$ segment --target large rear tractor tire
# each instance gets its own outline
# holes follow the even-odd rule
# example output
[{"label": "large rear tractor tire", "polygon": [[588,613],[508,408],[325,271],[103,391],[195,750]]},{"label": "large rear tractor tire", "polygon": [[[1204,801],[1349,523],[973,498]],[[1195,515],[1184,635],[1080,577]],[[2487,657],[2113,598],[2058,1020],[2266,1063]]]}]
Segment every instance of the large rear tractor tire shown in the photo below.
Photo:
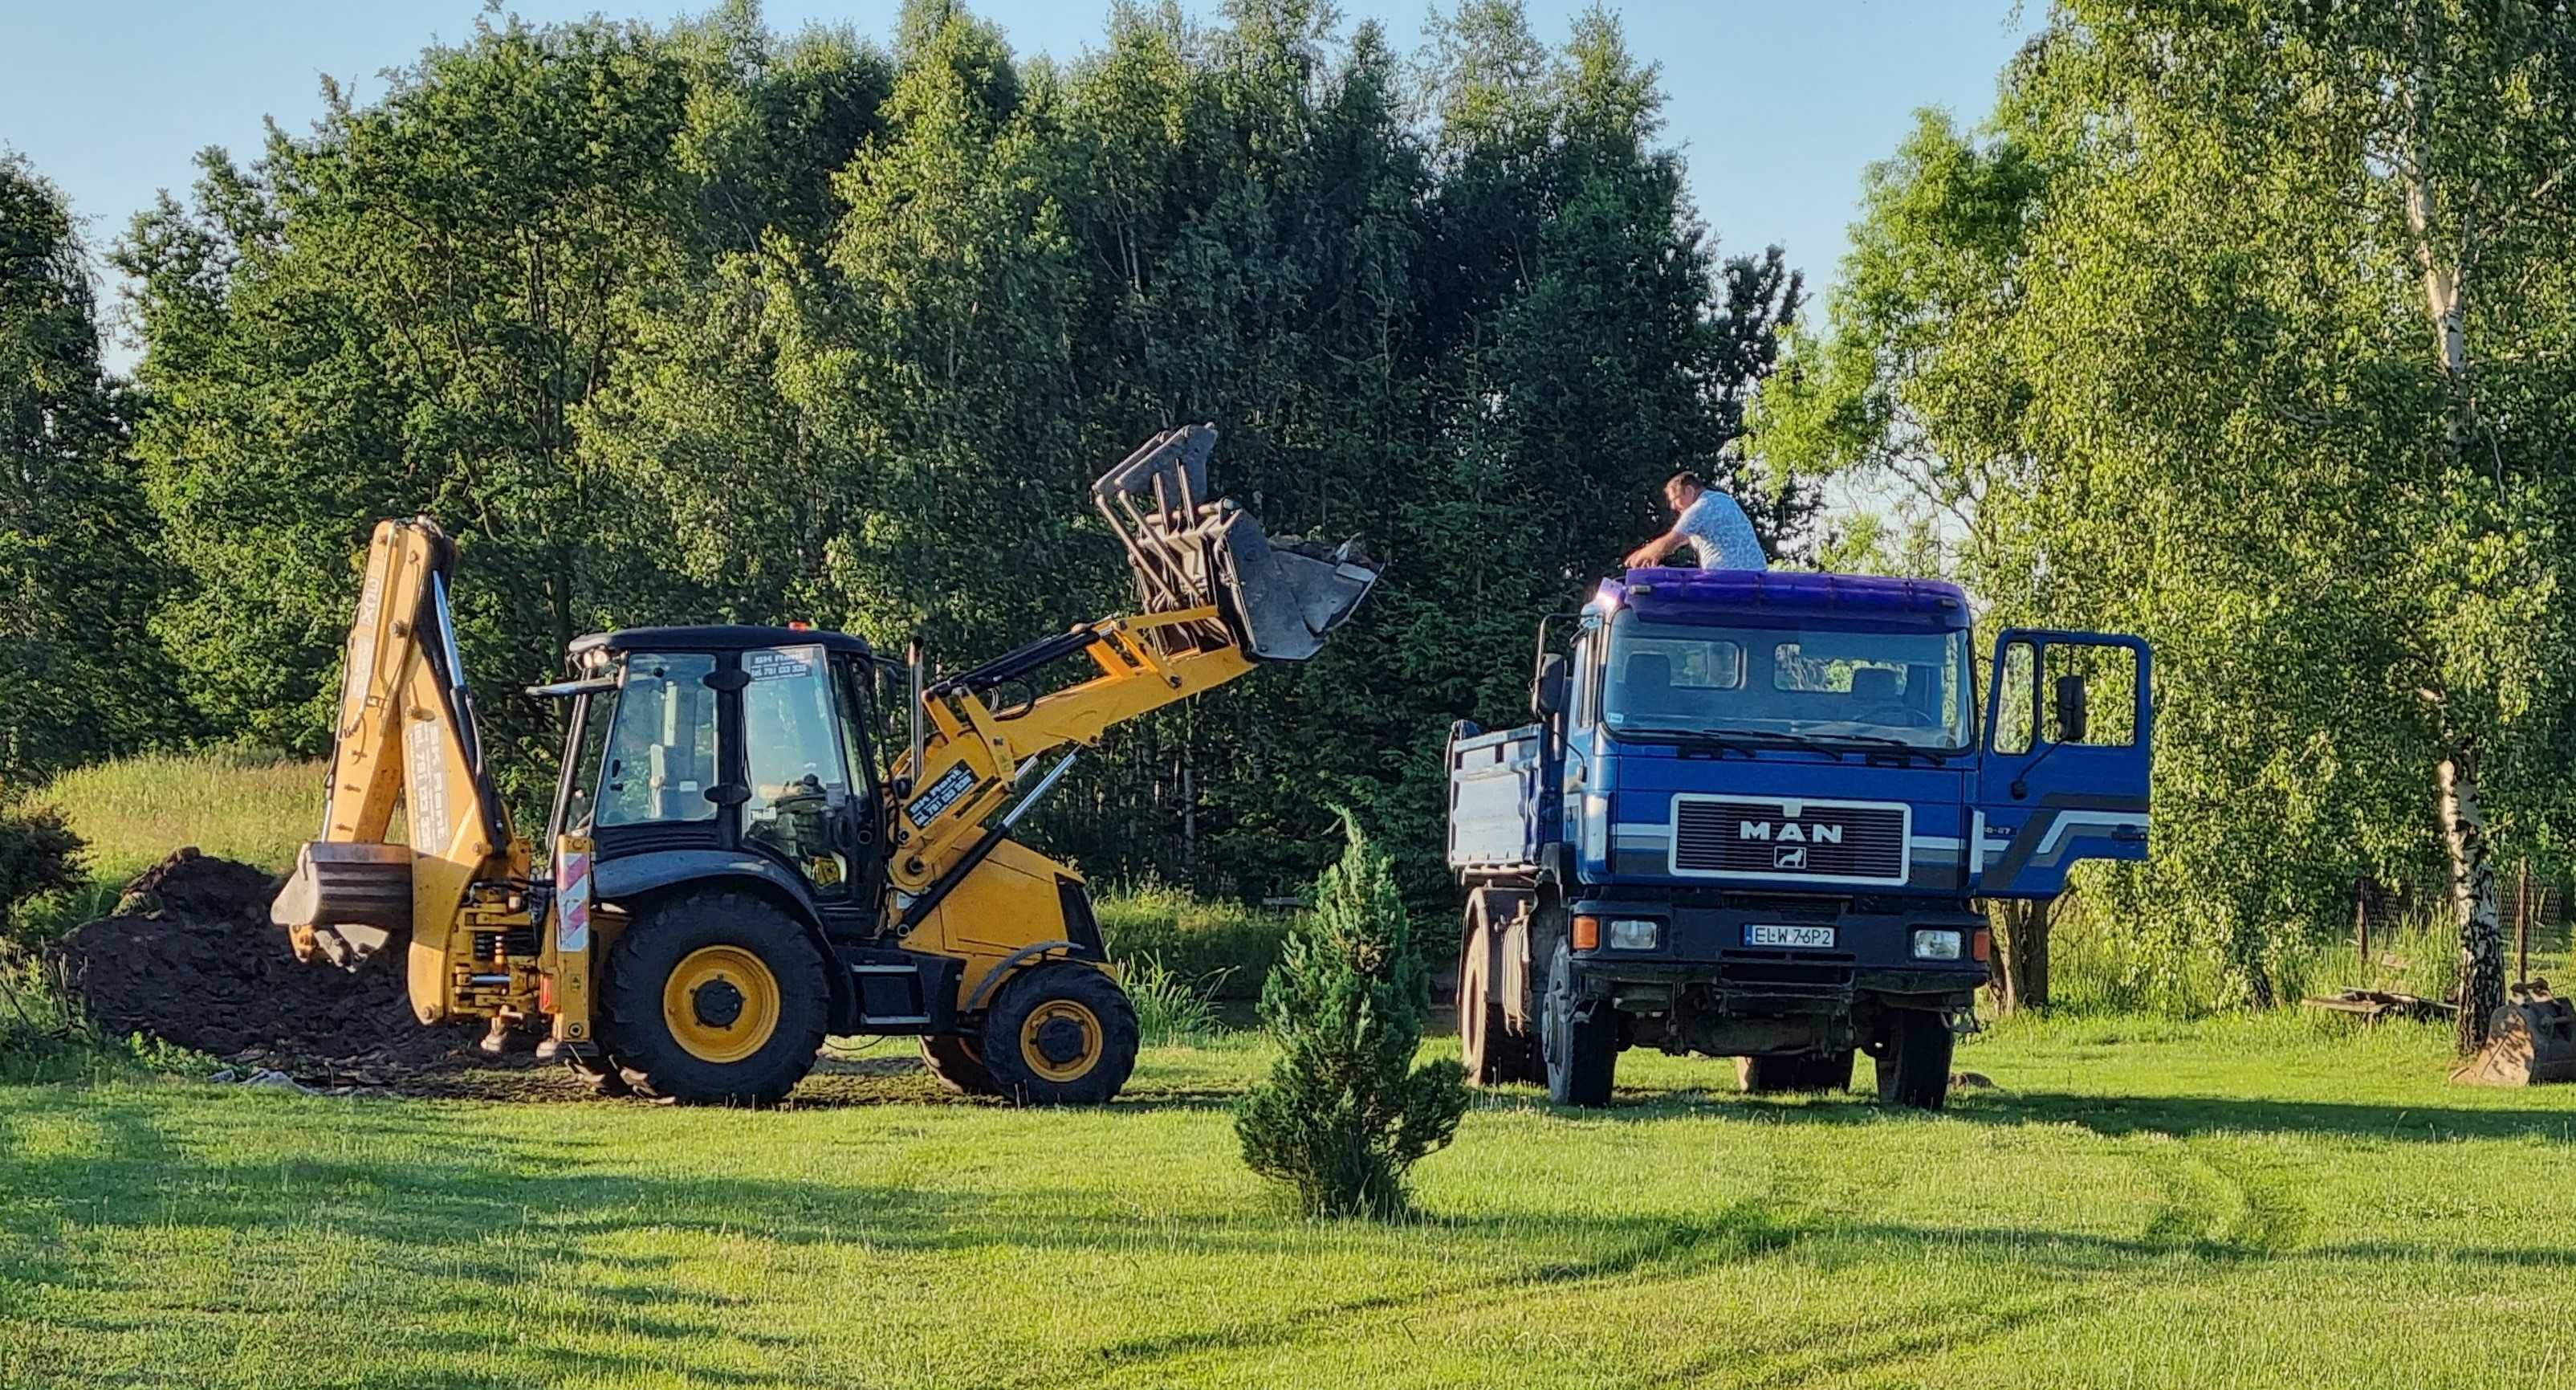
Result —
[{"label": "large rear tractor tire", "polygon": [[1117,1095],[1134,1069],[1141,1036],[1133,1006],[1116,981],[1101,969],[1080,961],[1055,960],[1021,970],[1000,988],[986,1012],[979,1051],[995,1092],[1015,1104],[1047,1106],[1103,1104]]},{"label": "large rear tractor tire", "polygon": [[1617,1023],[1606,1003],[1585,1003],[1576,999],[1570,952],[1561,943],[1553,956],[1544,1011],[1543,1044],[1548,1089],[1553,1103],[1566,1106],[1597,1107],[1609,1104],[1613,1088],[1617,1053]]},{"label": "large rear tractor tire", "polygon": [[1940,1013],[1920,1010],[1903,1010],[1893,1013],[1889,1034],[1876,1066],[1880,1103],[1933,1111],[1944,1108],[1956,1038]]},{"label": "large rear tractor tire", "polygon": [[926,1068],[946,1093],[964,1097],[985,1097],[999,1095],[1000,1089],[982,1060],[979,1042],[960,1035],[924,1035],[919,1041]]},{"label": "large rear tractor tire", "polygon": [[636,1095],[677,1103],[765,1106],[782,1099],[813,1067],[830,1015],[824,961],[804,928],[781,909],[758,897],[736,892],[699,892],[666,899],[649,909],[623,933],[610,954],[602,998],[603,1042]]},{"label": "large rear tractor tire", "polygon": [[1471,1084],[1482,1087],[1544,1080],[1545,1070],[1533,1038],[1510,1031],[1505,1006],[1490,998],[1490,955],[1486,938],[1480,929],[1468,934],[1461,965],[1457,998],[1457,1014],[1463,1064]]}]

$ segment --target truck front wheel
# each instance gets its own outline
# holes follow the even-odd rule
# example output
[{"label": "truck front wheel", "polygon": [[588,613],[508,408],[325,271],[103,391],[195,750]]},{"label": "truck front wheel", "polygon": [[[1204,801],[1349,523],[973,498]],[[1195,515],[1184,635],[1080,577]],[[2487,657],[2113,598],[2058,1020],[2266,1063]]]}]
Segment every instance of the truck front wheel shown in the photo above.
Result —
[{"label": "truck front wheel", "polygon": [[1569,949],[1560,943],[1553,957],[1543,1015],[1542,1039],[1547,1083],[1551,1100],[1560,1105],[1594,1107],[1607,1105],[1611,1096],[1617,1056],[1616,1022],[1606,1004],[1578,1000]]},{"label": "truck front wheel", "polygon": [[1937,1012],[1918,1010],[1894,1011],[1885,1045],[1875,1061],[1881,1103],[1938,1111],[1945,1104],[1955,1041],[1946,1019]]}]

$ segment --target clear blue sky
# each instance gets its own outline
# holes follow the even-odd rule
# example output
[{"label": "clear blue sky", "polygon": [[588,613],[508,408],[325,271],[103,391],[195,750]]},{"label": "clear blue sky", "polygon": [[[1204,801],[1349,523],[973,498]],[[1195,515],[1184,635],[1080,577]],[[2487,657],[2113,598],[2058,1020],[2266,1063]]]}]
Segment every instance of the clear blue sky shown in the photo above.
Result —
[{"label": "clear blue sky", "polygon": [[[1661,65],[1670,139],[1685,151],[1695,203],[1727,249],[1745,252],[1777,240],[1820,287],[1841,256],[1864,164],[1889,152],[1918,106],[1941,105],[1972,121],[1990,109],[1997,72],[2038,18],[2015,0],[1633,0],[1617,5],[1634,52]],[[367,98],[383,91],[382,70],[407,65],[427,42],[469,34],[481,0],[83,0],[80,4],[16,0],[0,31],[0,145],[25,155],[68,194],[98,252],[164,187],[185,194],[195,151],[212,143],[255,154],[267,116],[300,134],[320,113],[319,76],[330,73]],[[1100,40],[1108,0],[970,0],[970,7],[1004,27],[1016,51],[1072,57]],[[820,19],[886,38],[898,6],[893,0],[768,0],[769,22],[786,32]],[[534,22],[606,13],[660,20],[707,7],[683,0],[523,0],[510,7]],[[1432,0],[1342,0],[1347,21],[1377,16],[1405,49],[1417,42]],[[1544,40],[1560,41],[1585,0],[1528,0],[1533,26]],[[1194,15],[1216,10],[1213,0],[1189,0]]]}]

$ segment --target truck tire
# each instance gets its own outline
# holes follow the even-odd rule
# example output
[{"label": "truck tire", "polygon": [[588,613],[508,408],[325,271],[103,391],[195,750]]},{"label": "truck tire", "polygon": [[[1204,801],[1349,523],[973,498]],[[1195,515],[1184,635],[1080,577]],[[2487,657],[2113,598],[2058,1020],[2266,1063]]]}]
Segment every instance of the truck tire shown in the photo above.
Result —
[{"label": "truck tire", "polygon": [[810,1071],[823,1040],[830,1009],[823,959],[804,927],[775,905],[749,893],[714,891],[683,894],[655,904],[624,932],[610,954],[602,1003],[604,1043],[635,1094],[678,1103],[765,1106],[780,1100]]},{"label": "truck tire", "polygon": [[945,1092],[962,1097],[985,1097],[998,1095],[1001,1091],[981,1059],[979,1043],[961,1035],[924,1035],[919,1041],[925,1067]]},{"label": "truck tire", "polygon": [[1490,998],[1491,945],[1481,927],[1468,934],[1462,957],[1457,998],[1457,1015],[1463,1063],[1470,1083],[1481,1087],[1542,1080],[1545,1070],[1530,1037],[1509,1031],[1507,1012],[1501,1003]]},{"label": "truck tire", "polygon": [[1847,1049],[1821,1055],[1738,1057],[1736,1061],[1740,1088],[1747,1094],[1818,1093],[1849,1089],[1855,1054]]},{"label": "truck tire", "polygon": [[1793,1082],[1795,1090],[1816,1093],[1846,1091],[1850,1090],[1855,1063],[1854,1049],[1845,1048],[1818,1056],[1801,1059],[1798,1073]]},{"label": "truck tire", "polygon": [[979,1050],[996,1095],[1020,1105],[1084,1105],[1104,1103],[1116,1096],[1132,1072],[1140,1044],[1140,1030],[1132,1004],[1114,979],[1096,966],[1077,961],[1055,960],[1024,968],[1002,986],[986,1013]]},{"label": "truck tire", "polygon": [[1899,1010],[1892,1013],[1889,1036],[1876,1064],[1880,1103],[1934,1111],[1942,1109],[1946,1099],[1955,1038],[1942,1014],[1920,1010]]},{"label": "truck tire", "polygon": [[1588,1107],[1607,1106],[1612,1094],[1617,1054],[1616,1022],[1604,1004],[1581,1005],[1575,996],[1571,957],[1568,948],[1561,943],[1553,956],[1543,1014],[1543,1044],[1546,1078],[1551,1100],[1560,1105]]}]

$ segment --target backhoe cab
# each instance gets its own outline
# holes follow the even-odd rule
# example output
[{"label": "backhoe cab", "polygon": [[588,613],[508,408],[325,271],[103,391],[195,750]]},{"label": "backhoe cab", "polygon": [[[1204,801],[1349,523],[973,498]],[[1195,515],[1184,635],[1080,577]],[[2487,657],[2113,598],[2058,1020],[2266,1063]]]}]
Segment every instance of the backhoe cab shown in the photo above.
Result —
[{"label": "backhoe cab", "polygon": [[[1108,966],[1081,875],[1016,841],[1013,830],[1106,728],[1242,675],[1258,660],[1302,661],[1352,612],[1376,578],[1351,547],[1272,546],[1252,516],[1207,494],[1205,465],[1215,432],[1202,425],[1157,436],[1095,485],[1094,501],[1124,546],[1140,587],[1140,611],[1050,636],[952,678],[927,684],[919,660],[888,662],[855,636],[796,627],[710,626],[629,629],[578,639],[567,653],[568,679],[527,693],[567,703],[565,745],[542,856],[515,835],[488,775],[447,607],[454,549],[427,518],[378,525],[352,634],[323,838],[307,845],[271,912],[304,956],[352,965],[401,943],[415,1012],[426,1023],[471,1016],[538,1026],[602,1089],[691,1102],[771,1103],[805,1076],[826,1034],[920,1034],[927,1063],[949,1090],[1031,1103],[1105,1102],[1123,1086],[1138,1048],[1136,1017]],[[408,812],[408,844],[386,844],[396,805]],[[1047,680],[1059,663],[1085,662],[1070,684]]]}]

